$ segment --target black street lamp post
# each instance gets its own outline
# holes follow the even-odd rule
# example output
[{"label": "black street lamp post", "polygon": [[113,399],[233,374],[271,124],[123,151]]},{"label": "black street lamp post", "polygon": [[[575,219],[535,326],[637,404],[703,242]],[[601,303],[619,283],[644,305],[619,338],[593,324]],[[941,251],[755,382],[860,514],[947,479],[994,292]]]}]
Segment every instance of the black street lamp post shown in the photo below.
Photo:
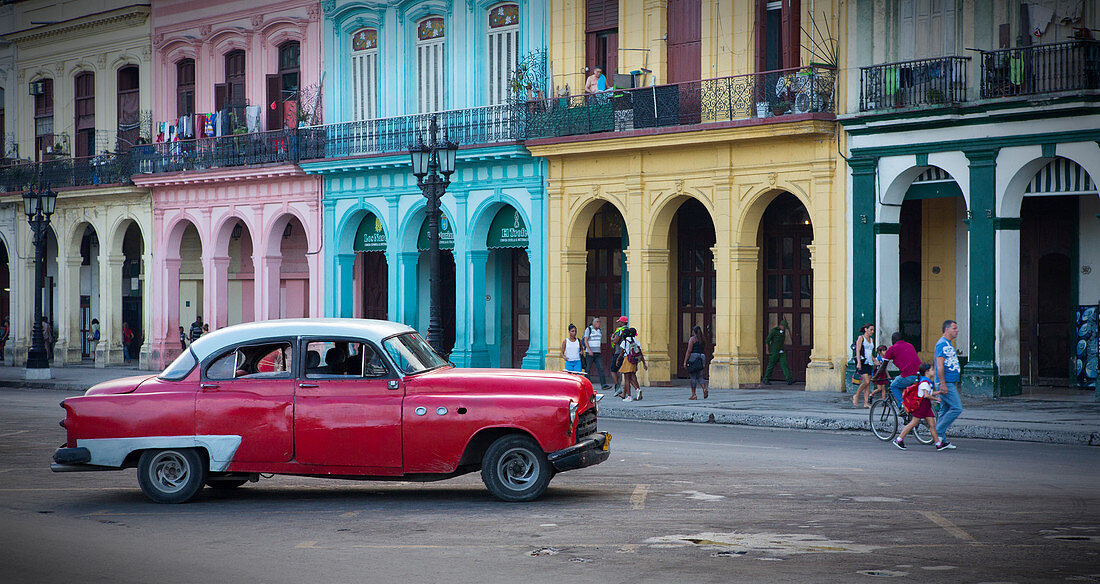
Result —
[{"label": "black street lamp post", "polygon": [[44,275],[45,250],[50,217],[54,212],[57,194],[49,188],[48,184],[42,187],[41,176],[37,190],[31,189],[23,194],[24,210],[32,231],[35,254],[35,306],[32,330],[32,343],[28,353],[26,365],[26,378],[50,378],[48,353],[44,340],[42,317],[42,300],[44,285]]},{"label": "black street lamp post", "polygon": [[458,145],[446,139],[439,141],[439,129],[436,116],[433,116],[429,126],[429,143],[425,144],[420,138],[409,149],[413,173],[417,180],[417,185],[427,199],[427,214],[429,230],[429,275],[430,279],[429,296],[430,309],[429,314],[428,341],[438,354],[443,354],[443,330],[441,302],[442,298],[440,258],[440,200],[450,183],[449,178],[454,171]]}]

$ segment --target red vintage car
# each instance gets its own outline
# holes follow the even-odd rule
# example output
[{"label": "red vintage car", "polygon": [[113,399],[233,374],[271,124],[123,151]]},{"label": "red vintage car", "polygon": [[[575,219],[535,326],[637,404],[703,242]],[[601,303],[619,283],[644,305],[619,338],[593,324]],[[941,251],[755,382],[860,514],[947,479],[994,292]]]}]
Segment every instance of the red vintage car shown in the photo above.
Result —
[{"label": "red vintage car", "polygon": [[415,330],[399,323],[357,319],[303,319],[270,321],[231,326],[203,336],[158,375],[125,378],[96,385],[80,397],[64,399],[66,443],[54,453],[54,472],[137,468],[138,483],[147,497],[162,504],[190,501],[206,485],[216,489],[238,487],[266,473],[350,479],[438,481],[478,470],[491,494],[505,501],[531,501],[544,493],[554,473],[595,465],[609,458],[610,435],[596,430],[598,396],[587,379],[567,373],[498,369],[458,369],[434,351]]}]

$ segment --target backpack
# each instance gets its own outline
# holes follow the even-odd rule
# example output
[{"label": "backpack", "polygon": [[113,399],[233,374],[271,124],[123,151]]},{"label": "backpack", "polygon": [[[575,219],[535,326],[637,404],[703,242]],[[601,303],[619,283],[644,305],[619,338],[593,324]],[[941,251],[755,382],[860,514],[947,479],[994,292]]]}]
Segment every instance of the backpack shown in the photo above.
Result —
[{"label": "backpack", "polygon": [[632,343],[626,355],[626,359],[632,364],[636,364],[640,361],[641,353],[640,347],[636,344]]},{"label": "backpack", "polygon": [[920,406],[921,400],[918,393],[919,382],[909,386],[903,390],[903,406],[907,412],[913,412]]}]

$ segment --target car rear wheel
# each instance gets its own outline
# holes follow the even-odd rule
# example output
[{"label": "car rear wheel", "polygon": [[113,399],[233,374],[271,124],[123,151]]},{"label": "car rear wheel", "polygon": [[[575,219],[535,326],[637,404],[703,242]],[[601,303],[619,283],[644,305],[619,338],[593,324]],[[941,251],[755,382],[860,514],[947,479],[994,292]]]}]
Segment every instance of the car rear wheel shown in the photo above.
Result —
[{"label": "car rear wheel", "polygon": [[193,449],[167,449],[165,450],[150,450],[143,453],[138,464],[138,480],[140,488],[147,497],[158,503],[183,503],[194,497],[205,483],[207,474],[206,465],[197,451]]},{"label": "car rear wheel", "polygon": [[536,441],[525,435],[511,434],[499,438],[490,445],[482,459],[482,479],[491,494],[502,500],[512,502],[524,502],[536,499],[544,493],[554,473],[552,468],[541,448]]}]

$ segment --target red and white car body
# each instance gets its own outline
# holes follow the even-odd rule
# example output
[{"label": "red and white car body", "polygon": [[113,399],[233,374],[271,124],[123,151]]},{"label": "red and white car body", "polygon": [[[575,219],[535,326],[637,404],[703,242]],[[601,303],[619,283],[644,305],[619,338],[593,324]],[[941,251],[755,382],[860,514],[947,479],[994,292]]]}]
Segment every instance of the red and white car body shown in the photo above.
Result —
[{"label": "red and white car body", "polygon": [[206,484],[214,488],[234,488],[265,473],[367,479],[439,480],[478,470],[490,491],[503,500],[530,500],[542,495],[554,473],[597,464],[608,458],[610,435],[596,431],[597,396],[587,378],[565,373],[502,369],[457,369],[433,351],[413,329],[398,323],[357,319],[302,319],[260,322],[227,327],[199,338],[160,375],[131,377],[95,385],[82,396],[63,400],[67,441],[54,455],[53,471],[138,469],[139,484],[147,495],[158,502],[182,502],[191,499]]}]

